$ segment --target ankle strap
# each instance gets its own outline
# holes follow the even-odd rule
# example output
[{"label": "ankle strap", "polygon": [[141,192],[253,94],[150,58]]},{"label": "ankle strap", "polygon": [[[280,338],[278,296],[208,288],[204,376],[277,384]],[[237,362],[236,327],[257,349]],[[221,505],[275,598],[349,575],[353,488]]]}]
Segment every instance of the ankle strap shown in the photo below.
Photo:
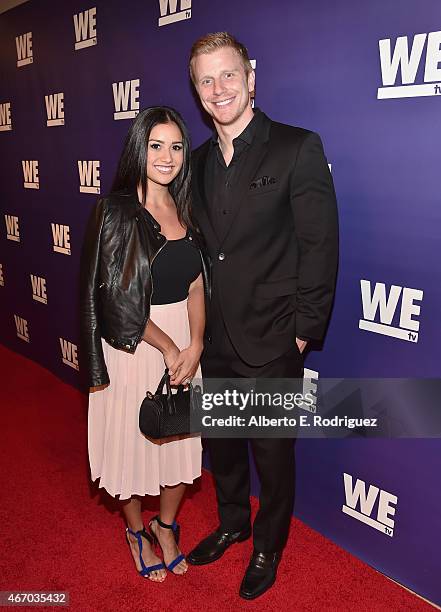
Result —
[{"label": "ankle strap", "polygon": [[143,525],[143,529],[135,532],[128,527],[127,528],[128,533],[136,537],[136,536],[144,531],[145,531],[145,527]]},{"label": "ankle strap", "polygon": [[172,524],[167,524],[160,520],[159,515],[157,515],[151,520],[156,520],[157,522],[162,528],[171,529],[174,531],[176,530],[177,526],[176,520],[175,522],[174,520]]},{"label": "ankle strap", "polygon": [[127,532],[131,535],[137,538],[139,544],[139,538],[140,540],[141,536],[148,540],[151,544],[151,537],[149,533],[146,530],[145,526],[140,530],[135,532],[128,527],[127,528]]}]

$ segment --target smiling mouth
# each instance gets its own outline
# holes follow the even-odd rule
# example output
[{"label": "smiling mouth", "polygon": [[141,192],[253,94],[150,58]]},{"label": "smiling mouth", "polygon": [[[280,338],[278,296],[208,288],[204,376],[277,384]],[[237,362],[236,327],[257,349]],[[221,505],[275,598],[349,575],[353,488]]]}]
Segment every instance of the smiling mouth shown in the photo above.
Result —
[{"label": "smiling mouth", "polygon": [[219,107],[223,107],[229,105],[234,99],[234,97],[221,101],[218,102],[214,102],[215,106]]},{"label": "smiling mouth", "polygon": [[172,173],[174,167],[172,166],[155,165],[154,167],[160,172],[164,174],[168,174]]}]

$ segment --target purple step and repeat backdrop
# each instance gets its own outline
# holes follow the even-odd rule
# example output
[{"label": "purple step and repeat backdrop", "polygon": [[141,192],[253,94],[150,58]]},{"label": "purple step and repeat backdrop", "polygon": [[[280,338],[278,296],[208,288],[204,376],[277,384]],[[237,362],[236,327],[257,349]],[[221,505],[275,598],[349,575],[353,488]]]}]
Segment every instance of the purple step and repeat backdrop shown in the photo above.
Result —
[{"label": "purple step and repeat backdrop", "polygon": [[[324,348],[307,356],[307,383],[313,389],[318,377],[440,377],[440,197],[441,13],[438,1],[374,0],[365,3],[294,0],[263,1],[141,0],[127,1],[33,0],[0,16],[0,169],[1,191],[0,278],[1,343],[45,366],[68,383],[81,388],[81,356],[78,352],[78,268],[85,223],[98,195],[107,193],[130,121],[143,107],[160,104],[174,105],[186,117],[196,147],[211,131],[197,104],[187,76],[187,58],[192,41],[208,31],[229,30],[245,43],[256,65],[256,105],[276,120],[312,129],[321,133],[337,190],[341,227],[341,261],[334,312]],[[296,516],[371,565],[432,600],[441,604],[441,587],[439,579],[441,474],[440,442],[435,439],[339,439],[298,441]]]}]

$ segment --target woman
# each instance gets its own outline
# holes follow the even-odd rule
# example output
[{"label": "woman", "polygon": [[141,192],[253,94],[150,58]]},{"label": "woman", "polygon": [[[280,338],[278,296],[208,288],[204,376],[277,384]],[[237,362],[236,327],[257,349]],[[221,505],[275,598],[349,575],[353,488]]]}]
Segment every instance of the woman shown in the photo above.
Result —
[{"label": "woman", "polygon": [[[197,374],[202,350],[205,319],[204,290],[207,285],[206,267],[190,217],[190,146],[186,126],[178,113],[169,107],[153,107],[140,112],[130,128],[110,196],[99,201],[88,226],[83,257],[82,327],[84,344],[89,366],[91,392],[89,396],[89,456],[92,478],[112,496],[119,496],[127,525],[126,535],[138,572],[153,581],[164,581],[167,569],[178,575],[187,571],[186,561],[178,546],[178,528],[175,517],[187,485],[201,475],[201,441],[196,435],[151,442],[140,433],[138,424],[139,408],[147,390],[154,392],[166,366],[170,370],[172,385],[186,384]],[[145,495],[160,495],[160,513],[150,521],[150,534],[144,527],[141,514],[141,498]],[[164,561],[156,555],[153,545],[159,543]]]}]

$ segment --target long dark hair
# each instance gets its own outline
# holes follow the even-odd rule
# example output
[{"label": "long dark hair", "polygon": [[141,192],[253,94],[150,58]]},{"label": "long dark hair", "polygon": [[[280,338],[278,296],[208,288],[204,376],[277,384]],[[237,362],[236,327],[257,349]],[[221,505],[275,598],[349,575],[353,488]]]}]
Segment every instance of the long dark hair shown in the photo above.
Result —
[{"label": "long dark hair", "polygon": [[129,190],[136,193],[138,185],[141,185],[142,193],[142,204],[145,205],[147,194],[147,174],[146,170],[147,156],[147,145],[152,129],[159,124],[175,123],[181,131],[183,143],[183,164],[181,170],[169,185],[169,191],[176,205],[178,218],[180,222],[188,227],[194,227],[191,217],[191,171],[190,156],[191,148],[188,130],[182,117],[175,109],[165,106],[148,108],[141,111],[133,122],[129,130],[119,162],[112,186],[112,192],[125,191]]}]

